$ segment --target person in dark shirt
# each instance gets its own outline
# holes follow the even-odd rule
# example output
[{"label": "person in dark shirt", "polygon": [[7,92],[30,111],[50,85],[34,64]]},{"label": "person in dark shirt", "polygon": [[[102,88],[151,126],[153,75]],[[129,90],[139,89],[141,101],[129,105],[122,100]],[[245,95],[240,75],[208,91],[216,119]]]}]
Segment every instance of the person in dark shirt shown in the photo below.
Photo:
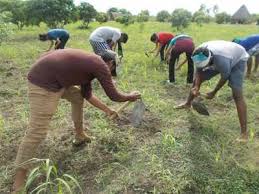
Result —
[{"label": "person in dark shirt", "polygon": [[45,54],[36,61],[28,73],[28,92],[30,108],[30,116],[29,127],[19,147],[16,159],[17,170],[13,187],[14,193],[19,191],[24,184],[28,170],[31,169],[29,165],[20,165],[24,162],[35,157],[38,146],[45,138],[47,134],[50,121],[57,108],[60,97],[66,99],[71,102],[72,110],[72,119],[74,123],[75,131],[75,139],[79,140],[79,142],[91,142],[91,138],[84,132],[83,125],[83,108],[84,98],[91,104],[101,110],[108,116],[118,115],[117,113],[106,105],[93,94],[91,84],[92,80],[96,78],[100,83],[106,94],[110,99],[117,102],[135,101],[141,97],[140,93],[135,91],[129,94],[125,94],[117,91],[112,81],[110,69],[113,68],[113,62],[115,59],[115,53],[112,51],[106,51],[100,54],[100,56],[88,53],[78,49],[64,49],[50,52]]},{"label": "person in dark shirt", "polygon": [[49,32],[43,34],[39,34],[39,40],[44,41],[45,41],[49,40],[51,43],[47,51],[50,51],[54,44],[54,40],[55,42],[55,50],[58,49],[64,49],[67,42],[69,38],[69,32],[63,29],[52,29],[48,31]]},{"label": "person in dark shirt", "polygon": [[193,62],[191,57],[195,47],[192,38],[189,36],[184,34],[180,34],[180,35],[175,36],[170,42],[166,51],[166,58],[169,62],[169,78],[168,83],[174,83],[175,81],[175,63],[177,63],[181,54],[184,53],[186,54],[186,60],[185,60],[176,68],[178,69],[184,64],[188,61],[187,83],[188,84],[194,83],[193,82],[193,77],[194,71]]}]

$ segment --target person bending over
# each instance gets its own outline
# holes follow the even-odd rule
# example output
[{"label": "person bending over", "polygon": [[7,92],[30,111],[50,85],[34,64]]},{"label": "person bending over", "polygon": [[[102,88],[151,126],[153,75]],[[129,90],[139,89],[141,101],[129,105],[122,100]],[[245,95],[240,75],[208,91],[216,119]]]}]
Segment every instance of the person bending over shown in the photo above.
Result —
[{"label": "person bending over", "polygon": [[74,125],[75,138],[79,143],[86,142],[91,142],[91,138],[84,132],[83,125],[83,104],[85,99],[91,104],[101,110],[109,116],[117,113],[105,104],[97,97],[92,92],[91,82],[96,78],[100,83],[106,94],[110,99],[117,102],[134,101],[140,98],[140,92],[133,92],[126,94],[117,91],[113,83],[110,71],[113,67],[113,62],[115,57],[115,53],[111,51],[100,53],[101,57],[97,55],[88,53],[78,49],[64,49],[62,50],[52,51],[39,58],[33,65],[28,74],[28,92],[30,108],[30,115],[29,126],[23,139],[19,147],[16,159],[16,164],[18,168],[16,172],[13,188],[15,194],[17,192],[23,187],[30,166],[21,164],[37,156],[37,149],[39,145],[45,138],[49,129],[49,124],[57,108],[60,99],[62,98],[67,100],[71,103],[72,111],[72,118]]},{"label": "person bending over", "polygon": [[191,57],[195,47],[193,41],[191,37],[187,35],[182,34],[174,37],[170,42],[168,47],[166,51],[166,58],[169,62],[169,78],[168,82],[170,83],[174,83],[175,81],[175,65],[178,61],[181,54],[184,53],[186,54],[186,60],[184,60],[181,64],[180,63],[176,69],[179,69],[182,65],[188,61],[187,83],[187,84],[192,83],[193,83],[193,75],[194,71],[193,62]]},{"label": "person bending over", "polygon": [[214,89],[210,92],[206,94],[206,99],[213,99],[218,91],[224,86],[227,81],[232,90],[233,98],[235,102],[239,119],[241,131],[241,135],[240,140],[244,141],[248,139],[247,122],[247,109],[245,101],[243,94],[243,80],[247,61],[249,56],[243,47],[235,43],[221,40],[212,41],[206,42],[199,46],[194,52],[192,57],[194,64],[196,68],[196,72],[193,85],[186,102],[177,106],[176,108],[190,108],[193,100],[196,97],[200,94],[199,91],[201,86],[204,81],[209,80],[216,75],[220,73],[220,79]]},{"label": "person bending over", "polygon": [[[89,41],[93,49],[94,53],[98,55],[104,51],[107,50],[111,50],[115,51],[118,44],[118,53],[120,60],[123,56],[122,42],[123,43],[127,43],[128,39],[128,35],[120,30],[121,29],[105,26],[104,27],[100,27],[96,29],[92,32],[90,36]],[[112,72],[113,77],[114,76],[117,76],[116,67]]]},{"label": "person bending over", "polygon": [[160,53],[160,56],[161,62],[165,60],[164,53],[164,51],[167,47],[172,38],[174,38],[174,35],[172,33],[168,32],[159,32],[157,33],[153,33],[150,38],[150,41],[156,44],[156,45],[154,49],[150,51],[150,53],[154,53],[155,51],[155,57],[157,57]]},{"label": "person bending over", "polygon": [[47,32],[48,33],[40,34],[39,35],[39,40],[44,41],[50,40],[49,41],[51,42],[49,47],[47,51],[50,51],[55,43],[54,49],[64,49],[67,42],[69,38],[69,32],[63,29],[52,29]]},{"label": "person bending over", "polygon": [[253,72],[256,73],[259,65],[259,34],[255,34],[257,35],[253,35],[240,39],[241,38],[237,38],[233,39],[233,43],[234,42],[242,46],[243,46],[250,56],[250,57],[247,63],[247,72],[246,76],[249,78],[251,74],[252,66],[253,55],[255,58],[255,64]]}]

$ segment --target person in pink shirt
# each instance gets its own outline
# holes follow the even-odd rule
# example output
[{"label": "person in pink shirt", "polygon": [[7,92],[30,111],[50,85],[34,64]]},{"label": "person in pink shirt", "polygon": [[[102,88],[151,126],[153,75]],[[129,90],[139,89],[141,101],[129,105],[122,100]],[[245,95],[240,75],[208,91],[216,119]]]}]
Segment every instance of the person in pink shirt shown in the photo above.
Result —
[{"label": "person in pink shirt", "polygon": [[150,53],[154,53],[155,51],[155,56],[157,57],[160,52],[160,56],[161,62],[165,60],[164,57],[164,51],[166,47],[167,49],[167,47],[170,42],[173,37],[174,39],[174,35],[172,33],[168,32],[156,32],[158,33],[153,33],[150,38],[151,42],[155,43],[156,45],[154,49],[150,51]]}]

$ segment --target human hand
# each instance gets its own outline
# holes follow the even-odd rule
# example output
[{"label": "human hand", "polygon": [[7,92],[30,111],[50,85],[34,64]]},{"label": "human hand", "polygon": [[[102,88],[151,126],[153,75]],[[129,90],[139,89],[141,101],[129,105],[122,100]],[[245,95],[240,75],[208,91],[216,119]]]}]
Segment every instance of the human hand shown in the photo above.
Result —
[{"label": "human hand", "polygon": [[114,119],[119,117],[118,113],[114,110],[113,109],[109,109],[107,113],[106,113],[109,118],[113,120]]},{"label": "human hand", "polygon": [[197,87],[193,87],[191,90],[192,95],[196,97],[200,95],[199,89]]},{"label": "human hand", "polygon": [[208,92],[205,97],[205,98],[209,99],[213,99],[215,96],[216,92],[214,91],[210,91],[212,92]]},{"label": "human hand", "polygon": [[171,57],[167,56],[165,58],[166,63],[169,64],[170,60],[170,58]]},{"label": "human hand", "polygon": [[136,101],[136,100],[141,98],[141,96],[140,92],[136,91],[134,91],[130,93],[129,96],[129,101]]}]

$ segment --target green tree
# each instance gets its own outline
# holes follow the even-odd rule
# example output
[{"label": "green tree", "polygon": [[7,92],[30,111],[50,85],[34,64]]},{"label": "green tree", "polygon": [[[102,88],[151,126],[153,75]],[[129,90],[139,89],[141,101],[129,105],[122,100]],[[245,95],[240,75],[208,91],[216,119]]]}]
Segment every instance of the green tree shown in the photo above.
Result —
[{"label": "green tree", "polygon": [[99,12],[98,14],[97,12],[96,21],[98,21],[99,23],[103,23],[108,21],[108,17],[107,14],[103,12]]},{"label": "green tree", "polygon": [[179,31],[179,29],[188,27],[189,23],[190,24],[192,17],[192,13],[187,10],[181,8],[179,9],[175,9],[172,14],[171,23],[172,21],[172,26],[177,28]]},{"label": "green tree", "polygon": [[197,23],[197,24],[201,26],[203,23],[209,23],[211,19],[210,20],[210,16],[206,13],[208,12],[201,11],[197,11],[193,14],[192,19],[192,21]]},{"label": "green tree", "polygon": [[156,20],[160,22],[168,22],[169,21],[171,16],[168,11],[164,10],[163,10],[159,12],[158,13],[156,17]]},{"label": "green tree", "polygon": [[222,13],[219,13],[215,15],[216,23],[221,24],[225,23],[229,23],[231,20],[231,16],[225,12],[220,12]]},{"label": "green tree", "polygon": [[0,44],[4,41],[6,41],[11,32],[10,28],[8,26],[5,21],[6,21],[7,17],[6,14],[9,14],[6,12],[4,12],[0,14]]},{"label": "green tree", "polygon": [[83,22],[83,27],[88,28],[88,26],[91,20],[95,18],[97,14],[97,12],[94,7],[91,4],[84,2],[80,4],[79,8],[79,12],[80,18]]},{"label": "green tree", "polygon": [[16,25],[17,25],[18,29],[21,30],[23,28],[27,21],[27,1],[16,0],[12,0],[6,1],[7,0],[2,0],[1,2],[0,0],[1,11],[6,11],[11,12],[11,18],[10,22],[11,22]]},{"label": "green tree", "polygon": [[257,22],[259,18],[259,14],[251,14],[250,18],[252,19],[250,19],[252,23],[257,23]]},{"label": "green tree", "polygon": [[133,16],[129,14],[127,15],[120,16],[116,18],[116,22],[118,22],[125,25],[133,24],[135,21]]},{"label": "green tree", "polygon": [[115,20],[114,15],[113,17],[113,13],[118,13],[119,11],[119,9],[115,7],[111,7],[113,8],[108,9],[107,14],[109,18],[109,20]]},{"label": "green tree", "polygon": [[73,15],[73,11],[75,7],[73,0],[29,0],[28,3],[28,20],[29,24],[36,25],[34,24],[38,25],[41,22],[45,22],[48,26],[52,28],[55,27],[62,27],[66,24],[70,22]]},{"label": "green tree", "polygon": [[147,10],[142,10],[137,16],[137,22],[147,22],[149,19],[149,11]]},{"label": "green tree", "polygon": [[131,12],[125,9],[119,9],[118,12],[119,13],[123,15],[133,15],[130,13]]}]

